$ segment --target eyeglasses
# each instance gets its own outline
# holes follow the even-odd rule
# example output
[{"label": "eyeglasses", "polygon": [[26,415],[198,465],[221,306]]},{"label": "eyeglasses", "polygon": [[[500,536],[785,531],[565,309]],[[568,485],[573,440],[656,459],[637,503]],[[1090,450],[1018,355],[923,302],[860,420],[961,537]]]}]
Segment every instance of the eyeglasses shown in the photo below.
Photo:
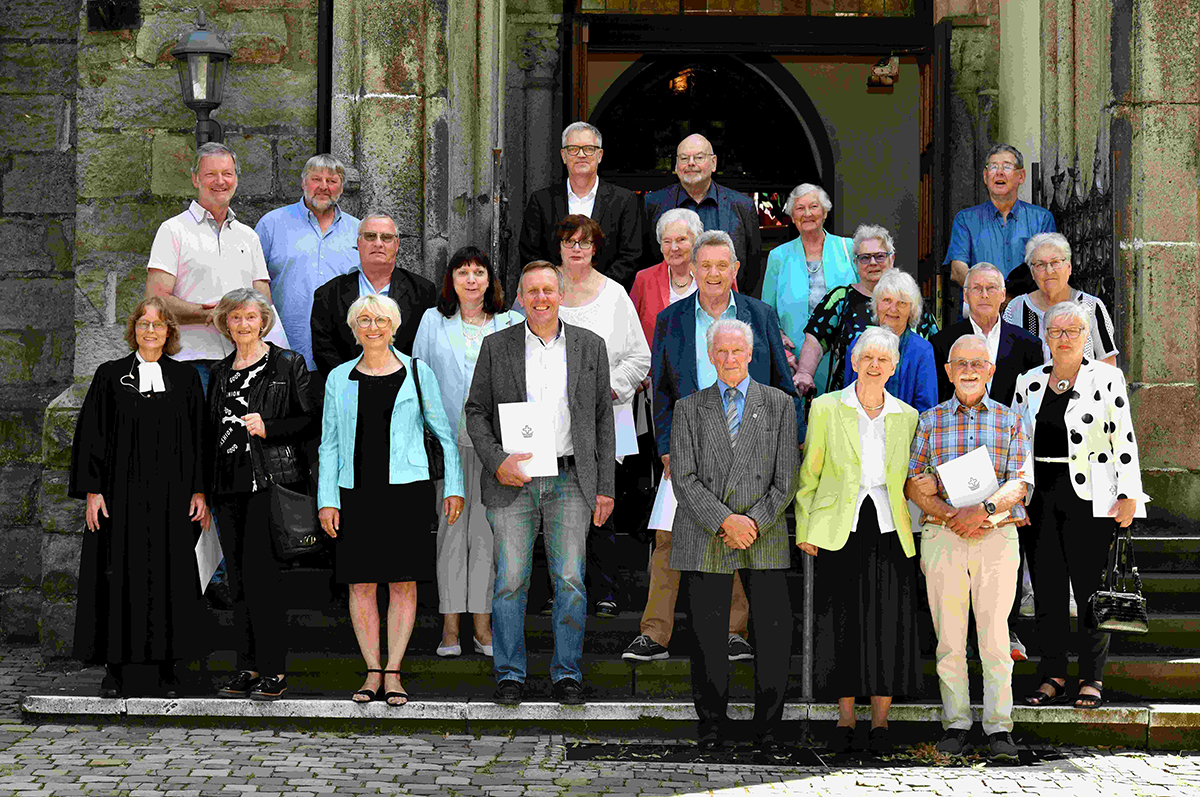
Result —
[{"label": "eyeglasses", "polygon": [[997,173],[995,172],[1010,173],[1015,172],[1019,168],[1015,163],[1005,162],[1003,163],[990,163],[986,165],[985,170],[989,173]]},{"label": "eyeglasses", "polygon": [[878,252],[876,253],[869,253],[859,254],[855,256],[855,261],[862,265],[866,265],[872,262],[881,263],[886,262],[887,259],[892,256],[893,252]]},{"label": "eyeglasses", "polygon": [[587,157],[591,157],[601,150],[601,147],[593,145],[569,145],[563,148],[568,155],[575,156],[583,155]]},{"label": "eyeglasses", "polygon": [[974,285],[969,288],[970,293],[982,296],[986,296],[992,294],[999,294],[1004,293],[1005,288],[1001,286],[989,285]]},{"label": "eyeglasses", "polygon": [[560,242],[562,247],[568,249],[573,248],[583,250],[591,250],[595,244],[590,240],[564,240]]},{"label": "eyeglasses", "polygon": [[1047,337],[1053,339],[1059,339],[1065,336],[1071,340],[1078,339],[1083,332],[1082,328],[1073,327],[1071,328],[1047,328],[1046,333]]},{"label": "eyeglasses", "polygon": [[361,233],[361,237],[368,242],[375,242],[377,239],[386,243],[390,243],[398,237],[396,233],[380,233],[368,231]]},{"label": "eyeglasses", "polygon": [[392,323],[391,319],[386,316],[379,316],[374,318],[367,316],[361,316],[356,319],[357,328],[364,329],[368,329],[374,326],[382,329],[386,329],[390,327]]},{"label": "eyeglasses", "polygon": [[979,359],[966,360],[962,359],[949,360],[953,369],[960,370],[982,371],[991,365],[990,361]]},{"label": "eyeglasses", "polygon": [[677,163],[682,164],[689,164],[693,163],[698,164],[704,164],[712,155],[710,152],[705,154],[691,155],[677,155]]},{"label": "eyeglasses", "polygon": [[163,331],[169,328],[165,322],[157,321],[140,321],[135,324],[135,328],[139,331],[144,332],[152,330],[155,331]]},{"label": "eyeglasses", "polygon": [[1053,271],[1063,268],[1069,264],[1068,260],[1060,258],[1048,261],[1030,263],[1031,270],[1036,271]]}]

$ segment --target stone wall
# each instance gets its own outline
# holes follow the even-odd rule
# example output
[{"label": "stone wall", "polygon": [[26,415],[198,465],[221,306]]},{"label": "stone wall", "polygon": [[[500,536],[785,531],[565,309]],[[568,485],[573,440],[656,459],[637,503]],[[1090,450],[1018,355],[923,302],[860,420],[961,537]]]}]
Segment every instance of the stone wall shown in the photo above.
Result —
[{"label": "stone wall", "polygon": [[0,630],[7,638],[33,639],[38,633],[44,539],[39,524],[39,497],[42,486],[41,444],[44,409],[72,380],[72,361],[75,348],[72,250],[75,236],[76,106],[74,65],[80,5],[74,0],[47,0],[37,3],[7,3],[0,24],[0,112],[5,122],[5,135],[0,138]]}]

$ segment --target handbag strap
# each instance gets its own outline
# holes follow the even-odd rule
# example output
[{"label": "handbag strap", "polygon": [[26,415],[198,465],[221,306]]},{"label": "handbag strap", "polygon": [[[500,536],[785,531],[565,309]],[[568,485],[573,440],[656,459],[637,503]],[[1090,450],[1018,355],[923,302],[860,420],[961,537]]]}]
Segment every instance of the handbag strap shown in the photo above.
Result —
[{"label": "handbag strap", "polygon": [[418,399],[419,414],[421,415],[424,426],[428,426],[424,413],[423,404],[423,398],[418,373],[418,367],[419,359],[413,356],[412,361],[412,373],[415,387]]},{"label": "handbag strap", "polygon": [[1134,582],[1136,594],[1140,595],[1142,591],[1142,583],[1134,557],[1133,541],[1131,533],[1132,524],[1124,529],[1120,558],[1120,565],[1121,591],[1128,592],[1126,582],[1131,576]]}]

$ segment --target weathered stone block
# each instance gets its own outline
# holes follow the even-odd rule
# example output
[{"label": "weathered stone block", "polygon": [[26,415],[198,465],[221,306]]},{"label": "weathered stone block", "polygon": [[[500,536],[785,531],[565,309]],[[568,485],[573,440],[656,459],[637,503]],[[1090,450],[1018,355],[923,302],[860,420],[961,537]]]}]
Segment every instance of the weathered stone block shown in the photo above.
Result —
[{"label": "weathered stone block", "polygon": [[38,627],[42,655],[46,658],[65,658],[71,656],[73,647],[76,604],[74,600],[57,602],[43,600],[40,611]]},{"label": "weathered stone block", "polygon": [[76,422],[90,383],[83,382],[73,384],[52,400],[46,408],[42,427],[41,448],[43,467],[66,471],[70,467],[72,443]]},{"label": "weathered stone block", "polygon": [[129,353],[129,349],[124,340],[124,324],[119,324],[96,326],[85,326],[77,330],[76,339],[77,352],[74,362],[74,374],[76,379],[90,379],[98,366],[104,362],[122,357]]},{"label": "weathered stone block", "polygon": [[[71,280],[54,277],[31,277],[0,280],[0,328],[23,330],[32,329],[61,328],[63,317],[47,313],[50,308],[70,308]],[[27,363],[28,373],[32,374],[33,358],[41,355],[40,340],[29,339],[21,345],[38,345],[40,350],[15,360],[6,360],[6,366],[17,367],[20,361]],[[0,384],[9,380],[9,376],[0,373]],[[8,351],[12,351],[10,343]]]},{"label": "weathered stone block", "polygon": [[1200,98],[1199,58],[1196,43],[1200,20],[1196,4],[1179,2],[1136,3],[1135,22],[1135,72],[1138,76],[1136,101],[1166,101],[1174,103],[1196,103]]},{"label": "weathered stone block", "polygon": [[[1137,109],[1134,113],[1135,149],[1133,158],[1134,230],[1137,237],[1154,241],[1200,241],[1200,221],[1196,211],[1200,176],[1195,155],[1197,146],[1196,131],[1200,121],[1200,109],[1196,105],[1152,104]],[[1140,133],[1141,147],[1135,147]]]},{"label": "weathered stone block", "polygon": [[[0,96],[0,118],[6,120],[4,148],[10,151],[53,151],[58,149],[64,114],[69,111],[69,99],[60,95],[35,95],[31,96]],[[70,140],[62,137],[63,143]]]},{"label": "weathered stone block", "polygon": [[13,465],[0,467],[0,518],[4,518],[7,523],[16,524],[26,524],[33,520],[41,471],[41,466]]},{"label": "weathered stone block", "polygon": [[36,641],[38,633],[38,623],[40,615],[42,599],[40,590],[20,588],[6,591],[0,595],[0,618],[4,624],[0,631],[7,641]]},{"label": "weathered stone block", "polygon": [[18,526],[0,530],[0,587],[10,588],[15,587],[33,588],[38,586],[42,574],[41,555],[42,532],[37,526]]},{"label": "weathered stone block", "polygon": [[[232,61],[236,64],[276,64],[286,55],[288,43],[287,27],[281,13],[251,12],[228,16],[219,15],[211,20],[210,27],[219,32],[233,51]],[[162,11],[146,17],[137,33],[135,52],[140,61],[150,64],[170,64],[174,62],[171,50],[176,45],[179,35],[194,29],[195,11],[188,10],[174,12]]]},{"label": "weathered stone block", "polygon": [[315,136],[280,136],[276,143],[277,161],[276,171],[278,179],[279,192],[283,198],[294,198],[298,201],[301,195],[300,176],[307,160],[315,154]]},{"label": "weathered stone block", "polygon": [[279,68],[230,70],[225,101],[218,113],[228,124],[255,127],[316,128],[316,71],[302,71]]},{"label": "weathered stone block", "polygon": [[1136,254],[1134,262],[1137,269],[1137,309],[1133,317],[1135,347],[1138,351],[1140,381],[1152,383],[1195,381],[1197,377],[1197,361],[1200,355],[1195,334],[1161,334],[1162,330],[1177,329],[1195,330],[1200,328],[1200,309],[1197,302],[1200,289],[1200,255],[1194,247],[1174,247],[1147,245]]},{"label": "weathered stone block", "polygon": [[[76,268],[76,286],[77,306],[81,296],[86,302],[86,308],[81,312],[77,310],[77,323],[100,324],[115,324],[124,328],[125,315],[144,296],[147,256],[143,253],[97,253],[80,260]],[[130,304],[128,293],[135,296]]]},{"label": "weathered stone block", "polygon": [[78,52],[78,63],[81,70],[86,71],[124,66],[134,57],[134,42],[129,38],[122,38],[113,33],[97,33],[85,34]]},{"label": "weathered stone block", "polygon": [[1147,507],[1148,518],[1180,522],[1184,524],[1179,531],[1180,535],[1193,533],[1195,523],[1200,522],[1200,474],[1190,471],[1142,470],[1143,490],[1154,499]]},{"label": "weathered stone block", "polygon": [[30,463],[38,460],[41,449],[41,411],[35,408],[18,408],[6,407],[0,410],[0,463]]},{"label": "weathered stone block", "polygon": [[219,0],[219,6],[222,11],[271,10],[296,9],[310,11],[315,11],[317,7],[317,0]]},{"label": "weathered stone block", "polygon": [[120,133],[96,133],[85,129],[78,132],[78,172],[80,180],[79,196],[85,198],[129,196],[141,194],[150,189],[149,167],[151,160],[148,134],[135,131]]},{"label": "weathered stone block", "polygon": [[[79,515],[79,533],[44,533],[41,540],[42,548],[42,588],[44,598],[49,601],[67,600],[74,598],[77,592],[77,582],[82,544],[83,522],[83,511]],[[75,500],[76,505],[84,506],[86,502]]]},{"label": "weathered stone block", "polygon": [[422,35],[414,35],[414,31],[424,31],[423,14],[425,3],[420,0],[391,0],[385,5],[386,13],[360,14],[359,21],[362,31],[363,62],[362,87],[365,92],[386,94],[415,95],[424,92],[424,70],[426,66],[426,38]]},{"label": "weathered stone block", "polygon": [[422,124],[422,101],[418,98],[368,97],[358,102],[359,128],[361,139],[361,160],[355,165],[362,171],[364,200],[370,207],[384,207],[396,220],[402,235],[422,236],[424,224],[424,132]]},{"label": "weathered stone block", "polygon": [[0,38],[75,39],[79,25],[79,3],[72,0],[40,0],[33,2],[22,0],[4,3],[0,17]]},{"label": "weathered stone block", "polygon": [[152,192],[158,196],[195,197],[197,191],[192,182],[191,169],[195,156],[195,139],[193,135],[180,135],[160,132],[153,137],[151,158],[152,162],[150,183]]},{"label": "weathered stone block", "polygon": [[81,260],[98,252],[141,252],[144,256],[148,253],[158,226],[165,220],[185,210],[188,202],[176,199],[144,203],[100,201],[78,206],[76,220],[76,255]]},{"label": "weathered stone block", "polygon": [[60,44],[42,43],[35,44],[10,42],[0,45],[0,94],[26,94],[71,93],[75,84],[75,46],[73,42]]},{"label": "weathered stone block", "polygon": [[4,178],[3,213],[61,214],[74,213],[76,200],[75,181],[75,159],[73,154],[46,153],[35,155],[16,155],[12,157],[13,168]]},{"label": "weathered stone block", "polygon": [[80,72],[77,102],[80,128],[148,128],[191,129],[195,123],[195,115],[181,103],[178,77],[174,67],[164,67],[154,69],[93,69]]},{"label": "weathered stone block", "polygon": [[50,538],[70,534],[78,534],[83,531],[86,506],[84,501],[69,497],[67,493],[69,478],[67,470],[45,468],[42,474],[39,498],[39,518],[44,531],[53,533],[46,536]]},{"label": "weathered stone block", "polygon": [[[247,135],[231,134],[226,136],[226,143],[237,153],[239,162],[238,198],[247,197],[269,196],[273,194],[274,158],[271,139],[266,136],[251,134]],[[235,198],[235,213],[238,212]]]},{"label": "weathered stone block", "polygon": [[36,273],[64,272],[71,270],[72,250],[74,239],[74,225],[72,220],[38,220],[34,221],[11,218],[3,218],[0,222],[0,272],[17,273],[27,272]]},{"label": "weathered stone block", "polygon": [[289,33],[289,49],[284,64],[293,69],[315,69],[319,62],[317,44],[318,19],[316,13],[296,11],[283,14]]},{"label": "weathered stone block", "polygon": [[1140,463],[1143,468],[1182,468],[1190,470],[1200,469],[1200,451],[1194,443],[1194,413],[1200,410],[1200,396],[1195,385],[1159,385],[1142,387],[1131,394],[1131,406],[1139,447]]}]

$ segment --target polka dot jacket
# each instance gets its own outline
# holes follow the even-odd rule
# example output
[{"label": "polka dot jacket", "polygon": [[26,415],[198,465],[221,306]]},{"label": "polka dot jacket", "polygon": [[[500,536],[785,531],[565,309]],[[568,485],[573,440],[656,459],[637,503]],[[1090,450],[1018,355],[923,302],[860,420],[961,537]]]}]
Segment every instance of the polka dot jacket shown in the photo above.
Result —
[{"label": "polka dot jacket", "polygon": [[[1082,500],[1091,500],[1091,462],[1116,464],[1118,498],[1143,496],[1137,445],[1132,422],[1125,377],[1119,368],[1084,357],[1064,415],[1068,435],[1069,472],[1076,495]],[[1029,436],[1031,451],[1036,430],[1036,417],[1051,379],[1052,365],[1048,363],[1021,374],[1017,381],[1013,407],[1021,416]]]}]

